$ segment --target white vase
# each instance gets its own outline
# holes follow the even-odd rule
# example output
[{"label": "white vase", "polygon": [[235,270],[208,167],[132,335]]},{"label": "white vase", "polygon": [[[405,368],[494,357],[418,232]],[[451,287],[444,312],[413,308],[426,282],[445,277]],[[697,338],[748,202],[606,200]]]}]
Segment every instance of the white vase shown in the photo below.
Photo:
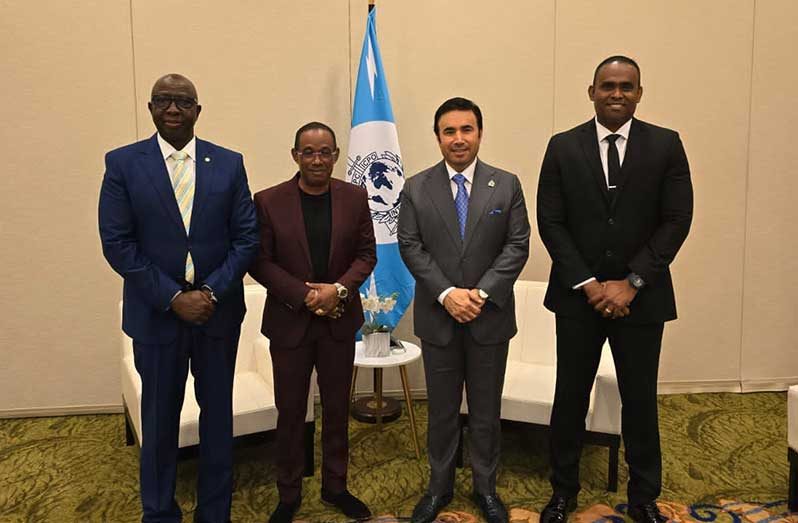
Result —
[{"label": "white vase", "polygon": [[364,351],[364,357],[386,357],[390,355],[390,333],[386,332],[378,332],[375,333],[363,335]]}]

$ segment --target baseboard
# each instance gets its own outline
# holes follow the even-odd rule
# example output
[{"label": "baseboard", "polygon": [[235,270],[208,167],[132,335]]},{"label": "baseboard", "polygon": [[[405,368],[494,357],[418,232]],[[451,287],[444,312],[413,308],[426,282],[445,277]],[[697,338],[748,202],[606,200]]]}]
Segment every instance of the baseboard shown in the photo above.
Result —
[{"label": "baseboard", "polygon": [[766,379],[754,379],[742,380],[742,392],[777,391],[782,391],[786,390],[793,385],[798,384],[798,377],[782,377]]},{"label": "baseboard", "polygon": [[[734,392],[779,391],[787,390],[791,385],[798,384],[798,377],[761,380],[720,380],[698,381],[664,381],[658,383],[658,395],[693,393]],[[93,405],[29,408],[25,409],[0,409],[0,419],[11,418],[42,417],[96,414],[120,414],[124,412],[122,404],[110,404],[106,405]],[[398,399],[404,402],[404,395],[401,389],[383,391],[384,396]],[[416,389],[411,391],[412,400],[427,400],[427,393],[426,389]],[[357,391],[354,396],[359,397],[373,394],[371,391]],[[320,401],[318,391],[315,395],[316,404]]]},{"label": "baseboard", "polygon": [[698,393],[727,392],[742,392],[741,384],[740,380],[707,380],[705,381],[660,381],[658,384],[658,394],[662,395],[673,394]]},{"label": "baseboard", "polygon": [[0,409],[0,419],[13,418],[42,417],[48,417],[72,415],[103,414],[119,414],[124,412],[122,404],[110,404],[108,405],[94,405],[72,406],[7,409]]}]

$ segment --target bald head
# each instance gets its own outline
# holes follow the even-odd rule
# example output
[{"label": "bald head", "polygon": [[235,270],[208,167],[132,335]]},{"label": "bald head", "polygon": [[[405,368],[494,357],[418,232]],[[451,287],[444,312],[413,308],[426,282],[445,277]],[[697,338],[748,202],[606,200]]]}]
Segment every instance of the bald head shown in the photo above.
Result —
[{"label": "bald head", "polygon": [[181,88],[194,99],[198,101],[198,97],[196,89],[193,83],[189,79],[182,75],[175,73],[170,73],[159,78],[155,83],[152,89],[151,95],[156,95],[157,92],[164,90],[170,90],[174,88]]}]

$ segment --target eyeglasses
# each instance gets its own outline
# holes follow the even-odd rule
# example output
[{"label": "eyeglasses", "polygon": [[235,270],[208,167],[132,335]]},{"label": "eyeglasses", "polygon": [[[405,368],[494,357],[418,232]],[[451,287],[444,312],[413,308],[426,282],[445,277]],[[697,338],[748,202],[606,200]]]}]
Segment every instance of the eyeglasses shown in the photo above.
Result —
[{"label": "eyeglasses", "polygon": [[163,110],[169,108],[173,102],[180,110],[189,110],[193,108],[197,105],[197,101],[195,99],[186,97],[162,95],[156,95],[151,98],[151,103],[156,109]]},{"label": "eyeglasses", "polygon": [[311,149],[306,149],[301,151],[297,151],[296,154],[301,158],[306,161],[311,161],[317,156],[324,161],[330,161],[333,157],[335,151],[328,148],[324,148],[319,151],[314,151]]}]

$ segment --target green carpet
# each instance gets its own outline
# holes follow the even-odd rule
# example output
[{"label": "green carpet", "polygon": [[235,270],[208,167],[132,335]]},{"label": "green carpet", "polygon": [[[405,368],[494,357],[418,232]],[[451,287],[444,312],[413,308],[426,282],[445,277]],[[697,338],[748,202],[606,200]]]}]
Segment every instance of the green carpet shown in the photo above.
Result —
[{"label": "green carpet", "polygon": [[[675,520],[769,522],[786,517],[787,480],[786,393],[757,393],[753,394],[693,394],[660,397],[660,423],[664,461],[662,506]],[[139,522],[138,449],[125,446],[123,417],[119,414],[0,420],[0,522]],[[374,426],[351,421],[350,490],[366,501],[383,522],[394,521],[394,516],[408,516],[427,483],[428,473],[427,461],[415,459],[406,416],[376,432]],[[510,509],[513,521],[538,522],[538,513],[549,497],[546,436],[526,427],[511,426],[504,431],[502,460],[497,490]],[[266,521],[277,501],[273,460],[275,449],[270,439],[236,448],[235,489],[233,500],[233,522]],[[575,521],[612,520],[622,516],[625,506],[626,467],[621,465],[619,494],[606,492],[607,449],[586,446],[581,473],[583,488]],[[305,479],[303,504],[296,517],[306,522],[345,521],[344,517],[319,502],[320,431],[316,431],[316,477]],[[455,500],[440,520],[456,522],[479,521],[478,511],[470,499],[470,468],[457,471]],[[181,462],[178,474],[177,496],[188,522],[195,502],[196,458]],[[422,446],[426,437],[427,403],[418,401],[415,408]]]}]

